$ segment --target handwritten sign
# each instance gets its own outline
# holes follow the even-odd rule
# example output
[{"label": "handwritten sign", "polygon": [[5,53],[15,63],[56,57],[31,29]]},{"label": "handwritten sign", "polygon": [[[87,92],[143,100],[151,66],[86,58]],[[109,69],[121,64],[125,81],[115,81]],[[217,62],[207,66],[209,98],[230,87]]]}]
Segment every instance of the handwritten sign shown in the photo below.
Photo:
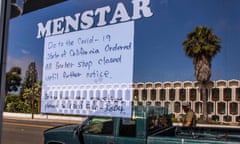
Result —
[{"label": "handwritten sign", "polygon": [[131,117],[131,110],[132,92],[131,88],[133,76],[133,65],[134,35],[134,22],[128,22],[119,24],[107,26],[100,28],[95,28],[88,30],[79,31],[51,37],[45,38],[44,47],[43,81],[42,98],[42,104],[41,113],[62,113],[73,114],[114,116]]}]

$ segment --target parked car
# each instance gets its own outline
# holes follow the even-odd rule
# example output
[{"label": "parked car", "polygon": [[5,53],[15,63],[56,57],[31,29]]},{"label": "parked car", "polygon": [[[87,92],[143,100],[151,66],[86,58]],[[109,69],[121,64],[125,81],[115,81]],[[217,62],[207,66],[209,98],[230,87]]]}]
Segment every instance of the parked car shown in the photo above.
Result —
[{"label": "parked car", "polygon": [[236,128],[212,127],[190,127],[173,126],[171,120],[171,116],[165,108],[159,107],[150,107],[138,106],[133,108],[133,113],[132,118],[106,117],[90,117],[85,121],[78,125],[66,125],[52,128],[44,131],[44,143],[47,144],[156,144],[160,143],[167,144],[191,144],[196,143],[213,144],[239,144],[240,140],[240,129]]}]

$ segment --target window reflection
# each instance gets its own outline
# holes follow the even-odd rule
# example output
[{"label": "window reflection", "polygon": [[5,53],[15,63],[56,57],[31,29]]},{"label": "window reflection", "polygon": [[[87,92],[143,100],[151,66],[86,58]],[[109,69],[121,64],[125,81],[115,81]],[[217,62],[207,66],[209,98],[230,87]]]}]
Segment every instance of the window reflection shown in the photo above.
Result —
[{"label": "window reflection", "polygon": [[239,101],[240,101],[240,88],[236,88],[235,92],[236,90],[236,100]]},{"label": "window reflection", "polygon": [[147,100],[147,89],[143,89],[142,92],[142,100],[145,100],[143,101]]},{"label": "window reflection", "polygon": [[156,89],[151,89],[151,100],[156,100]]},{"label": "window reflection", "polygon": [[224,88],[224,96],[223,96],[225,101],[230,101],[232,98],[231,93],[231,89],[229,88]]},{"label": "window reflection", "polygon": [[214,101],[218,101],[219,99],[219,89],[217,88],[213,88],[212,91],[212,100]]},{"label": "window reflection", "polygon": [[171,101],[174,101],[175,99],[175,89],[170,89],[169,92],[169,96]]},{"label": "window reflection", "polygon": [[195,112],[197,113],[201,113],[202,111],[202,103],[200,102],[196,102],[195,107]]},{"label": "window reflection", "polygon": [[181,110],[180,103],[181,102],[175,102],[174,105],[174,112],[179,113],[180,113],[180,108]]},{"label": "window reflection", "polygon": [[213,103],[212,102],[208,102],[207,105],[207,113],[209,114],[213,113],[213,108],[214,110]]},{"label": "window reflection", "polygon": [[191,89],[190,90],[190,99],[191,101],[195,101],[197,96],[196,91],[197,90],[193,88]]},{"label": "window reflection", "polygon": [[219,102],[218,105],[218,114],[221,114],[222,115],[226,113],[225,108],[225,103],[223,102]]},{"label": "window reflection", "polygon": [[234,102],[232,103],[230,103],[230,114],[235,115],[239,114],[238,113],[238,104]]},{"label": "window reflection", "polygon": [[160,89],[160,100],[163,100],[161,101],[166,100],[166,90],[164,89]]},{"label": "window reflection", "polygon": [[179,92],[179,99],[182,101],[186,100],[186,90],[184,89],[180,89]]}]

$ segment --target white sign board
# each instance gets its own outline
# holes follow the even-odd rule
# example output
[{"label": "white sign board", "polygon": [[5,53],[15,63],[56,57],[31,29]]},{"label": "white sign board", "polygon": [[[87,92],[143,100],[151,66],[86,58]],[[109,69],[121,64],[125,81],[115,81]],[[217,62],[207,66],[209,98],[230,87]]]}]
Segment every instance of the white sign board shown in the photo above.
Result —
[{"label": "white sign board", "polygon": [[112,116],[131,117],[132,88],[133,72],[134,35],[134,21],[123,23],[98,28],[94,28],[87,30],[83,30],[64,34],[45,38],[44,47],[43,81],[41,111],[43,113],[59,113],[70,114],[89,115]]}]

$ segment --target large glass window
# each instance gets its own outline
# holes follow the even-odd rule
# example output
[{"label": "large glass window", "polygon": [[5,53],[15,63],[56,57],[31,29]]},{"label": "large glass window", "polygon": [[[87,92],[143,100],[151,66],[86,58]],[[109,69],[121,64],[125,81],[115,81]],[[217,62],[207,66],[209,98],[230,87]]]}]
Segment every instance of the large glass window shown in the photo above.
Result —
[{"label": "large glass window", "polygon": [[[107,117],[121,117],[121,124],[117,125],[120,130],[114,133],[111,121],[98,121],[94,119],[90,123],[90,129],[86,133],[111,135],[119,133],[121,137],[137,137],[135,119],[128,120],[133,115],[132,106],[161,106],[168,109],[168,114],[172,113],[172,120],[180,125],[180,117],[183,112],[182,107],[183,102],[191,102],[191,109],[195,112],[198,122],[204,124],[208,122],[212,124],[235,125],[240,121],[240,93],[239,66],[240,12],[240,1],[236,0],[174,0],[102,0],[98,1],[70,0],[11,0],[11,14],[8,26],[3,27],[8,30],[6,69],[1,73],[6,73],[6,86],[2,86],[5,90],[4,111],[14,113],[26,113],[31,114],[88,117],[94,116]],[[162,119],[162,115],[153,113],[145,124],[151,122],[160,127],[159,123]],[[109,143],[122,143],[110,140]],[[148,134],[138,134],[143,137]],[[127,135],[124,131],[130,132]]]}]

